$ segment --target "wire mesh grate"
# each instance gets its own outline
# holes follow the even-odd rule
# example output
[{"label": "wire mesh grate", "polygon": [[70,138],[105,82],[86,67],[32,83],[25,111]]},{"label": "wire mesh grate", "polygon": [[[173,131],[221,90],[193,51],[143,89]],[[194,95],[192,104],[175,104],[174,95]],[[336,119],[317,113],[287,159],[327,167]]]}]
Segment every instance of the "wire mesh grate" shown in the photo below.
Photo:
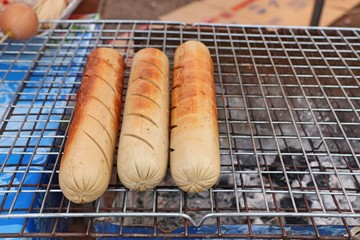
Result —
[{"label": "wire mesh grate", "polygon": [[[194,24],[190,25],[174,22],[128,21],[60,21],[58,27],[26,42],[7,42],[0,45],[0,164],[0,225],[12,224],[17,227],[0,230],[0,237],[88,236],[197,237],[308,238],[325,237],[339,239],[354,235],[351,227],[360,225],[360,158],[360,46],[358,29],[313,28],[269,28],[254,26]],[[169,173],[157,189],[141,193],[129,191],[121,185],[114,170],[110,186],[102,198],[92,204],[78,205],[69,202],[62,196],[57,179],[60,160],[75,102],[75,96],[81,80],[82,71],[88,54],[94,47],[113,47],[123,54],[127,65],[124,81],[128,79],[132,58],[140,48],[153,47],[163,50],[172,62],[175,48],[185,40],[199,40],[207,45],[213,57],[218,117],[221,160],[221,178],[213,188],[203,193],[182,193],[173,183]]]}]

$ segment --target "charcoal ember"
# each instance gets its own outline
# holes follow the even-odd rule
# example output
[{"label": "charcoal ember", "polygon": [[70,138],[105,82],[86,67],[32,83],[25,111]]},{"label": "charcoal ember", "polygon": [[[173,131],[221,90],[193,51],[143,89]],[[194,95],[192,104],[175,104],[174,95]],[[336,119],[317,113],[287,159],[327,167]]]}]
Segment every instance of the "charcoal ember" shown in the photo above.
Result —
[{"label": "charcoal ember", "polygon": [[[305,157],[302,155],[281,155],[285,166],[285,172],[292,171],[305,171],[308,169]],[[273,162],[268,168],[268,171],[280,171],[283,173],[263,173],[263,176],[267,178],[271,178],[272,182],[280,186],[285,186],[287,185],[283,167],[282,166],[280,156],[278,155]],[[300,182],[304,175],[305,174],[299,173],[286,173],[289,180],[290,185],[299,178]],[[282,150],[281,153],[303,153],[299,150],[290,148],[287,150]],[[307,156],[309,163],[314,162],[315,158],[312,156]]]},{"label": "charcoal ember", "polygon": [[[325,175],[319,175],[319,174],[314,176],[315,181],[318,188],[326,188],[327,186],[327,182],[329,182],[331,177],[328,177],[330,176],[323,174]],[[314,187],[315,185],[313,181],[311,179],[307,184],[306,182],[306,186],[310,187]]]},{"label": "charcoal ember", "polygon": [[228,175],[220,175],[220,177],[217,184],[218,187],[227,188],[227,189],[229,188],[233,188],[233,184],[230,183],[230,176]]},{"label": "charcoal ember", "polygon": [[262,217],[260,218],[256,218],[253,223],[253,224],[257,224],[274,225],[279,225],[279,218],[277,217]]},{"label": "charcoal ember", "polygon": [[262,217],[260,218],[256,218],[252,220],[252,225],[261,225],[265,223],[268,218],[266,217]]},{"label": "charcoal ember", "polygon": [[[337,177],[333,177],[330,182],[330,185],[334,188],[341,189],[342,187],[345,188],[348,193],[355,193],[359,191],[359,186],[356,178],[355,178],[350,174],[342,174]],[[340,196],[336,196],[336,198],[340,205],[342,209],[349,209],[349,205],[348,200],[350,203],[351,204],[357,200],[357,196],[353,195],[348,195],[347,199],[344,195],[338,195]],[[339,171],[342,173],[346,172],[347,173],[351,173],[347,170],[343,171]]]},{"label": "charcoal ember", "polygon": [[[327,217],[316,217],[312,218],[314,219],[316,225],[340,225],[344,224],[343,221],[346,220],[347,224],[351,226],[355,226],[360,225],[360,218],[345,218]],[[311,206],[312,212],[316,213],[317,212],[321,212],[320,209],[321,209],[321,205],[319,201],[312,201]],[[358,206],[360,198],[359,200],[355,202],[353,206],[355,207]]]},{"label": "charcoal ember", "polygon": [[[280,201],[280,205],[282,209],[285,209],[285,211],[292,212],[294,212],[294,207],[290,197],[283,197]],[[307,218],[305,217],[285,217],[285,223],[288,224],[307,224],[308,222]],[[299,212],[304,211],[304,212],[307,211],[306,208],[306,203],[304,199],[305,198],[294,198],[295,204]],[[311,204],[311,203],[312,202],[308,203]]]},{"label": "charcoal ember", "polygon": [[252,170],[256,169],[257,167],[257,163],[256,159],[254,155],[248,155],[250,156],[242,157],[240,160],[240,169],[243,170],[247,169]]},{"label": "charcoal ember", "polygon": [[354,183],[356,186],[357,191],[359,194],[360,190],[360,170],[357,170],[353,171],[356,175],[353,177]]},{"label": "charcoal ember", "polygon": [[356,161],[356,159],[354,157],[347,157],[347,162],[351,168],[358,169],[360,169],[360,165],[359,166],[358,162],[360,163],[360,159],[358,157],[357,159],[359,161]]},{"label": "charcoal ember", "polygon": [[242,174],[243,184],[243,185],[248,186],[257,186],[261,185],[261,180],[258,173],[250,173],[248,174]]},{"label": "charcoal ember", "polygon": [[[239,202],[241,206],[246,206],[251,210],[258,210],[260,209],[265,210],[267,206],[270,208],[275,208],[275,204],[274,202],[273,195],[271,194],[264,194],[260,192],[255,192],[257,193],[250,193],[246,194],[246,202],[245,200],[245,196],[241,195],[243,196],[239,197]],[[235,203],[235,198],[234,201]]]}]

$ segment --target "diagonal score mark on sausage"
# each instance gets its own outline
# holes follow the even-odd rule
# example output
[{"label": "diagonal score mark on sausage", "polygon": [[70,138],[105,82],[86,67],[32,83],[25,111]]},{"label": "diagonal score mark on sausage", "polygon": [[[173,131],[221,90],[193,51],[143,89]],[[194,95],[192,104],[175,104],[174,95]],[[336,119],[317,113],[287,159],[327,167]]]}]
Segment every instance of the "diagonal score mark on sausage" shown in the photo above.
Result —
[{"label": "diagonal score mark on sausage", "polygon": [[118,95],[117,91],[114,89],[114,87],[101,76],[97,74],[93,74],[89,75],[88,74],[84,76],[92,77],[93,77],[93,76],[98,78],[104,82],[106,83],[106,85],[110,87],[115,94],[116,95]]},{"label": "diagonal score mark on sausage", "polygon": [[181,84],[177,84],[173,86],[172,89],[173,90],[182,86]]},{"label": "diagonal score mark on sausage", "polygon": [[165,80],[166,79],[167,79],[166,75],[165,74],[162,70],[162,69],[152,62],[142,59],[140,61],[148,64],[153,66],[161,73]]},{"label": "diagonal score mark on sausage", "polygon": [[154,100],[149,97],[145,95],[136,93],[133,93],[130,95],[134,96],[141,97],[146,99],[154,103],[157,107],[161,109],[160,105]]},{"label": "diagonal score mark on sausage", "polygon": [[110,164],[108,159],[104,151],[96,140],[88,134],[85,130],[81,129],[81,131],[91,139],[100,150],[102,153],[106,161],[108,166],[110,167]]},{"label": "diagonal score mark on sausage", "polygon": [[112,112],[106,104],[105,104],[98,98],[96,96],[90,95],[89,97],[94,99],[101,103],[101,105],[105,107],[112,117],[115,123],[116,122],[117,122],[115,117]]},{"label": "diagonal score mark on sausage", "polygon": [[132,137],[137,139],[143,142],[147,145],[153,150],[154,150],[154,148],[150,142],[149,142],[145,139],[135,134],[124,134],[124,136]]},{"label": "diagonal score mark on sausage", "polygon": [[143,76],[141,76],[133,80],[132,81],[132,82],[142,80],[147,82],[153,85],[161,92],[162,92],[162,91],[159,85],[154,81],[150,79],[142,77]]},{"label": "diagonal score mark on sausage", "polygon": [[102,123],[102,122],[92,115],[91,114],[87,114],[87,115],[96,121],[105,131],[110,140],[113,144],[115,144],[110,134],[106,128]]},{"label": "diagonal score mark on sausage", "polygon": [[173,68],[175,69],[172,70],[176,70],[186,68],[182,65],[179,65]]},{"label": "diagonal score mark on sausage", "polygon": [[126,115],[130,116],[128,115],[133,116],[137,116],[142,118],[150,122],[158,128],[158,126],[154,120],[153,120],[149,117],[139,113],[129,113]]}]

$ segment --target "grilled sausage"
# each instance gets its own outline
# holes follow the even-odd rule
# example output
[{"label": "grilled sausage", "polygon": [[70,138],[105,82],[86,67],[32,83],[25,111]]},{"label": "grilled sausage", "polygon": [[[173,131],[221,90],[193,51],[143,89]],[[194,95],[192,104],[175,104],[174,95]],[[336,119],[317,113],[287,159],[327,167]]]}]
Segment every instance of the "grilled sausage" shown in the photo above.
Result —
[{"label": "grilled sausage", "polygon": [[116,143],[120,119],[121,101],[125,64],[122,58],[116,50],[108,48],[99,48],[92,51],[89,56],[84,70],[81,85],[77,93],[75,110],[71,124],[69,128],[69,132],[63,155],[61,160],[59,174],[59,181],[60,187],[64,195],[71,201],[75,203],[87,203],[98,199],[107,189],[111,176],[113,164],[114,150]]},{"label": "grilled sausage", "polygon": [[118,175],[123,185],[132,190],[142,191],[153,188],[158,185],[165,176],[168,164],[168,145],[169,105],[169,64],[168,59],[164,53],[159,50],[151,48],[139,50],[133,59],[125,102],[122,126],[120,135],[117,162]]},{"label": "grilled sausage", "polygon": [[180,45],[176,50],[174,60],[172,96],[170,146],[172,150],[170,153],[170,168],[172,177],[178,187],[187,192],[201,192],[213,186],[216,182],[220,174],[220,159],[218,133],[217,113],[215,93],[213,73],[213,63],[209,51],[205,45],[200,42],[194,41],[189,41]]}]

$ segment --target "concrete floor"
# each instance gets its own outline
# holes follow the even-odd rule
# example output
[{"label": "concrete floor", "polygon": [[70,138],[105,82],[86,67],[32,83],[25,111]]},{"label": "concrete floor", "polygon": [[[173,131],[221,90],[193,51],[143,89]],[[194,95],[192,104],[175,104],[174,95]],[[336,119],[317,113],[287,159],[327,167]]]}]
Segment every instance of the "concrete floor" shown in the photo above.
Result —
[{"label": "concrete floor", "polygon": [[356,7],[349,11],[342,17],[333,23],[331,26],[338,27],[355,27],[360,28],[360,4],[356,6]]},{"label": "concrete floor", "polygon": [[[78,13],[87,13],[100,12],[102,19],[129,19],[156,20],[160,16],[186,4],[195,1],[200,1],[198,0],[150,0],[82,0],[82,2],[76,11]],[[360,3],[358,6],[349,11],[339,19],[334,22],[331,26],[338,27],[356,27],[360,28]]]},{"label": "concrete floor", "polygon": [[186,4],[192,2],[192,0],[166,0],[168,1],[160,0],[103,0],[99,5],[99,11],[103,19],[131,19],[152,20],[156,20],[160,16]]}]

